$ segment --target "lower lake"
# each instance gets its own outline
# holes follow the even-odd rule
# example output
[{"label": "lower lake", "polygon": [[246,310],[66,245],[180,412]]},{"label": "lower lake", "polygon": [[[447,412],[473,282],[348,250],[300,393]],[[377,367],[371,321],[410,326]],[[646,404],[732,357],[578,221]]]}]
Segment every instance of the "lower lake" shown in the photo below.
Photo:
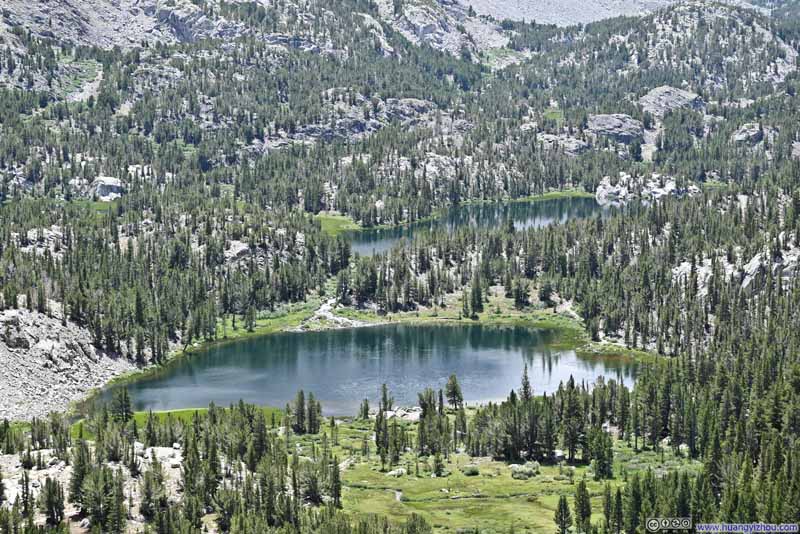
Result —
[{"label": "lower lake", "polygon": [[[571,375],[577,383],[592,383],[601,375],[631,385],[636,375],[636,363],[616,359],[582,358],[573,351],[551,348],[558,339],[558,332],[525,328],[472,325],[413,325],[392,324],[354,329],[276,334],[218,345],[196,354],[175,360],[159,370],[127,384],[136,410],[165,410],[206,407],[211,401],[222,407],[242,400],[254,404],[281,407],[293,399],[299,388],[312,393],[321,401],[325,415],[355,415],[362,398],[369,398],[371,406],[375,407],[382,382],[387,384],[397,404],[407,406],[417,404],[417,393],[427,387],[443,389],[450,374],[456,374],[467,403],[503,400],[512,389],[518,389],[524,365],[528,364],[530,381],[536,394],[555,392]],[[108,400],[117,386],[110,386],[102,395]]]}]

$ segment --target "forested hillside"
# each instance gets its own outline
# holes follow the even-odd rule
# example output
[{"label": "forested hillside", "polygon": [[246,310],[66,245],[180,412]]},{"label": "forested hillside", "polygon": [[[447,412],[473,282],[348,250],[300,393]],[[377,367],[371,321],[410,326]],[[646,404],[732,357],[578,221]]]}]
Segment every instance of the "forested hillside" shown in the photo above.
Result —
[{"label": "forested hillside", "polygon": [[[484,10],[444,0],[215,0],[50,2],[13,0],[0,7],[0,365],[0,417],[27,422],[0,426],[0,450],[25,466],[13,483],[18,502],[6,502],[0,477],[0,533],[62,529],[64,496],[92,532],[378,532],[423,533],[448,528],[422,513],[398,521],[350,511],[341,486],[360,491],[347,472],[420,471],[436,474],[482,457],[534,471],[533,462],[559,477],[571,465],[597,483],[559,486],[557,531],[642,533],[647,517],[692,517],[694,521],[800,522],[800,330],[800,124],[797,8],[792,2],[758,2],[760,9],[691,0],[661,7],[642,17],[621,17],[568,27],[487,17]],[[388,423],[391,399],[345,423],[346,449],[313,404],[298,401],[267,422],[263,410],[244,404],[173,421],[130,414],[129,399],[90,414],[80,432],[59,415],[46,416],[129,369],[163,364],[177,351],[246,331],[310,302],[328,302],[342,325],[416,313],[481,319],[505,303],[520,317],[550,310],[573,317],[589,345],[645,356],[648,367],[631,390],[617,383],[573,384],[548,397],[522,387],[503,402],[465,410],[456,396],[448,408],[433,391],[420,392],[420,421]],[[589,195],[621,209],[602,216],[539,228],[438,228],[369,258],[354,254],[342,228],[390,227],[428,219],[457,204],[516,200],[544,195]],[[692,468],[613,472],[623,453],[673,455]],[[27,470],[51,459],[71,470],[40,484],[31,498]],[[171,451],[180,450],[180,477],[161,473]]]}]

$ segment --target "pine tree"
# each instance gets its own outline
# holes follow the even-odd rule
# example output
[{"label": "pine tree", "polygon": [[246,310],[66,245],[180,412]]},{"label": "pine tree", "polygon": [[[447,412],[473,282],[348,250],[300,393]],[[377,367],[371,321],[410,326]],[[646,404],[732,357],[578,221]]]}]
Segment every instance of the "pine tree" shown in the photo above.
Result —
[{"label": "pine tree", "polygon": [[583,431],[583,412],[578,391],[575,386],[574,378],[571,375],[566,385],[565,398],[565,409],[563,425],[563,430],[564,442],[568,452],[568,461],[574,461]]},{"label": "pine tree", "polygon": [[483,296],[480,277],[477,271],[476,271],[472,279],[470,291],[470,306],[472,313],[471,317],[475,317],[484,310],[483,301]]},{"label": "pine tree", "polygon": [[185,438],[184,448],[185,452],[185,456],[181,468],[181,484],[183,491],[183,515],[192,526],[199,527],[200,521],[202,514],[202,495],[201,486],[202,468],[196,442],[191,432]]},{"label": "pine tree", "polygon": [[85,478],[89,473],[91,469],[91,455],[87,445],[83,440],[79,440],[75,447],[73,448],[72,473],[69,485],[70,502],[75,503],[82,503],[82,490]]},{"label": "pine tree", "polygon": [[334,508],[341,508],[341,490],[342,492],[341,476],[339,466],[338,458],[334,457],[331,468],[331,496]]},{"label": "pine tree", "polygon": [[626,488],[624,519],[625,532],[634,532],[639,525],[641,508],[642,508],[642,496],[640,484],[639,473],[633,475]]},{"label": "pine tree", "polygon": [[303,390],[299,390],[297,394],[293,409],[293,414],[294,418],[292,427],[294,432],[297,434],[304,434],[306,431],[306,414],[307,416],[306,408],[305,395]]},{"label": "pine tree", "polygon": [[620,534],[623,527],[624,515],[623,500],[621,488],[617,487],[614,499],[614,504],[612,520],[612,529],[615,534]]},{"label": "pine tree", "polygon": [[102,467],[90,471],[84,479],[80,494],[81,496],[81,508],[91,520],[91,524],[99,526],[105,529],[112,497],[113,497],[112,476],[108,468]]},{"label": "pine tree", "polygon": [[28,470],[23,470],[19,486],[20,488],[20,501],[22,509],[21,512],[23,517],[28,518],[32,517],[32,499],[30,487],[30,478]]},{"label": "pine tree", "polygon": [[313,392],[309,392],[307,404],[306,427],[306,432],[309,434],[316,434],[319,430],[319,425],[316,401]]},{"label": "pine tree", "polygon": [[605,532],[611,532],[611,528],[613,519],[613,507],[614,505],[611,490],[610,484],[606,483],[604,487],[603,496],[603,513],[605,521]]},{"label": "pine tree", "polygon": [[568,502],[566,496],[560,495],[554,518],[557,529],[555,534],[568,534],[572,524],[572,518]]},{"label": "pine tree", "polygon": [[64,518],[64,495],[62,487],[58,481],[47,477],[42,492],[40,510],[45,514],[47,523],[52,526],[60,525]]},{"label": "pine tree", "polygon": [[467,292],[465,288],[462,294],[462,309],[461,314],[463,318],[468,318],[472,317],[472,313],[470,309],[470,301]]},{"label": "pine tree", "polygon": [[156,428],[156,420],[152,410],[150,410],[147,417],[145,430],[144,437],[144,445],[147,447],[152,447],[156,445],[158,441],[157,437]]},{"label": "pine tree", "polygon": [[446,395],[451,408],[458,409],[463,403],[463,397],[460,386],[454,373],[449,378],[446,387]]},{"label": "pine tree", "polygon": [[155,478],[149,470],[144,475],[142,479],[141,490],[140,512],[146,521],[154,518],[157,512],[156,483]]},{"label": "pine tree", "polygon": [[358,419],[365,420],[369,420],[369,401],[365,398],[360,405]]},{"label": "pine tree", "polygon": [[520,399],[524,402],[530,401],[533,397],[533,392],[529,378],[528,371],[528,366],[525,362],[524,366],[521,384]]},{"label": "pine tree", "polygon": [[712,428],[713,437],[712,438],[712,445],[705,463],[707,473],[707,477],[716,500],[720,498],[723,485],[722,464],[722,452],[720,442],[720,438],[715,425]]},{"label": "pine tree", "polygon": [[130,397],[129,396],[127,388],[124,387],[115,392],[111,408],[111,411],[113,419],[124,424],[131,420],[133,416]]},{"label": "pine tree", "polygon": [[118,470],[113,476],[111,483],[111,493],[108,508],[108,517],[105,530],[111,534],[124,534],[127,516],[124,503],[125,499],[124,488],[124,481],[122,472]]},{"label": "pine tree", "polygon": [[586,533],[590,532],[591,505],[590,496],[585,481],[581,480],[576,487],[575,498],[575,502],[576,526],[579,532]]},{"label": "pine tree", "polygon": [[437,452],[434,456],[434,467],[433,469],[435,476],[440,477],[444,475],[444,471],[445,469],[443,460],[441,454]]}]

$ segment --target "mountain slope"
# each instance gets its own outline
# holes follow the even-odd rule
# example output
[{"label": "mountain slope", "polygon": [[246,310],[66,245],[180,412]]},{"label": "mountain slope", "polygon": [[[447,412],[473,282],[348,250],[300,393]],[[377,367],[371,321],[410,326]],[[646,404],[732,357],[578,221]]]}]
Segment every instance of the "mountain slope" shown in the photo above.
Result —
[{"label": "mountain slope", "polygon": [[240,32],[241,28],[221,17],[209,16],[198,6],[187,0],[121,0],[114,2],[106,0],[65,0],[57,2],[8,0],[3,7],[3,23],[10,28],[22,27],[40,37],[52,38],[77,45],[97,46],[103,48],[140,46],[144,43],[187,41],[203,38],[219,38],[232,37]]},{"label": "mountain slope", "polygon": [[[541,24],[553,24],[559,26],[566,26],[589,23],[621,16],[641,16],[678,3],[681,0],[597,0],[589,2],[578,0],[460,0],[463,4],[471,6],[478,14],[492,17],[498,20],[508,20],[535,22]],[[770,0],[757,0],[752,4],[765,4],[759,7],[772,7],[776,4],[782,4],[787,2],[770,2]],[[739,6],[752,7],[750,3],[738,0],[721,0],[725,3]]]},{"label": "mountain slope", "polygon": [[598,0],[590,2],[569,0],[461,0],[466,4],[471,5],[477,13],[489,16],[499,20],[509,19],[565,26],[582,23],[588,23],[612,17],[640,15],[671,4],[676,0]]}]

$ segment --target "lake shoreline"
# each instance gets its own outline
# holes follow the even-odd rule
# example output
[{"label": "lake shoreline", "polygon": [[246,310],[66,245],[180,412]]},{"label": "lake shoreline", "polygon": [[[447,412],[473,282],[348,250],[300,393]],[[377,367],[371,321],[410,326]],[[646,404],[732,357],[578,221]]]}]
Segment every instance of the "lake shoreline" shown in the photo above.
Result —
[{"label": "lake shoreline", "polygon": [[516,198],[500,199],[476,199],[466,200],[457,204],[438,208],[429,215],[415,220],[393,224],[381,224],[373,226],[362,226],[349,215],[334,211],[318,213],[313,217],[322,224],[322,230],[335,237],[340,234],[350,232],[356,233],[360,232],[389,230],[405,228],[438,220],[445,216],[448,210],[459,207],[487,205],[504,205],[539,202],[562,199],[589,198],[595,198],[595,194],[578,189],[550,191],[542,194]]},{"label": "lake shoreline", "polygon": [[496,294],[486,306],[487,310],[476,319],[461,317],[457,306],[451,305],[443,309],[424,309],[381,316],[373,311],[349,307],[335,308],[336,316],[359,320],[361,324],[343,327],[329,324],[310,324],[305,321],[313,317],[316,309],[309,306],[302,306],[302,313],[291,307],[283,315],[264,320],[250,333],[240,327],[232,337],[195,343],[185,348],[174,351],[165,363],[149,366],[117,377],[101,387],[93,390],[71,408],[72,415],[83,415],[110,388],[119,387],[157,376],[161,373],[170,372],[173,366],[201,353],[239,341],[252,341],[278,334],[294,334],[315,333],[336,330],[353,330],[394,325],[434,327],[475,326],[494,328],[521,328],[552,332],[555,338],[546,345],[553,350],[572,350],[578,358],[597,361],[609,358],[623,362],[645,362],[637,353],[613,344],[591,342],[580,320],[572,313],[564,312],[556,313],[553,308],[530,308],[523,310],[514,310],[509,300]]},{"label": "lake shoreline", "polygon": [[[332,295],[334,288],[330,280],[326,288],[318,294],[311,295],[305,302],[283,305],[273,312],[261,312],[252,331],[245,329],[241,318],[225,318],[218,323],[216,338],[191,343],[171,351],[164,362],[145,366],[117,376],[105,384],[86,393],[81,399],[70,404],[69,411],[73,413],[85,411],[109,388],[132,383],[164,372],[188,357],[235,342],[285,332],[311,332],[372,327],[395,324],[426,326],[433,325],[458,325],[517,326],[535,329],[557,331],[559,340],[553,348],[574,350],[587,358],[602,358],[606,355],[637,359],[641,356],[623,347],[611,344],[593,342],[589,339],[582,321],[575,311],[569,307],[560,310],[531,307],[521,311],[513,309],[509,300],[495,295],[495,301],[487,302],[486,311],[476,318],[461,318],[458,295],[448,295],[450,301],[444,309],[438,307],[386,314],[379,314],[374,310],[349,306],[341,307],[332,299],[323,295]],[[577,189],[570,189],[514,199],[498,199],[474,200],[463,202],[458,206],[501,205],[518,205],[524,203],[535,203],[564,199],[594,198],[593,194]],[[325,217],[335,222],[333,230],[326,230],[335,235],[345,231],[354,233],[411,226],[424,221],[420,220],[395,226],[386,225],[367,228],[361,227],[344,215],[320,214],[315,216],[325,226]],[[440,210],[424,220],[433,220],[443,216],[445,211]]]}]

